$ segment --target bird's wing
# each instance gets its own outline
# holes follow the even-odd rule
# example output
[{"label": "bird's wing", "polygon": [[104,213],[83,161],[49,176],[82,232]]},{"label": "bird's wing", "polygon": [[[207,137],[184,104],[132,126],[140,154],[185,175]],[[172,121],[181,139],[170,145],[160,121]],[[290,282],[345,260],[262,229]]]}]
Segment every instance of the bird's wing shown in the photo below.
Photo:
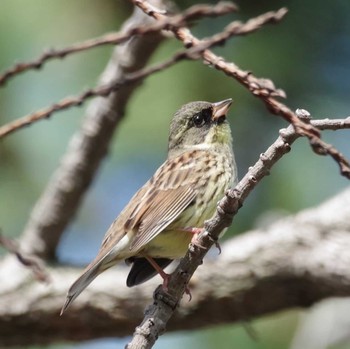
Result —
[{"label": "bird's wing", "polygon": [[187,152],[175,158],[168,160],[164,164],[155,174],[149,182],[149,188],[147,192],[131,214],[125,225],[125,230],[133,229],[137,233],[130,246],[130,251],[136,251],[149,242],[177,218],[193,201],[196,197],[199,187],[205,179],[200,164],[203,163],[208,155],[206,152],[196,150],[191,152]]},{"label": "bird's wing", "polygon": [[123,210],[113,222],[107,231],[102,242],[99,252],[95,259],[89,264],[95,264],[106,257],[112,250],[123,238],[127,234],[127,230],[124,229],[124,225],[130,214],[135,208],[145,195],[147,191],[147,182],[143,187],[138,190]]}]

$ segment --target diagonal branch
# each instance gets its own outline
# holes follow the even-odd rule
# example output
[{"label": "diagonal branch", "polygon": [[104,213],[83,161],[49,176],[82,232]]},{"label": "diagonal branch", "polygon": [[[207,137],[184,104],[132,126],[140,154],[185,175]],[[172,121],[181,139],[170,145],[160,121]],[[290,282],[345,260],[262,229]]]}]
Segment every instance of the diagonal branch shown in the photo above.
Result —
[{"label": "diagonal branch", "polygon": [[[164,332],[166,325],[176,309],[192,276],[202,261],[207,252],[217,240],[223,229],[230,226],[234,217],[248,196],[263,178],[270,173],[271,169],[275,163],[290,151],[292,143],[302,135],[298,134],[292,124],[286,129],[281,130],[278,138],[265,152],[260,155],[260,158],[254,166],[250,167],[247,173],[234,189],[229,190],[224,198],[219,202],[216,214],[211,220],[206,222],[205,227],[206,230],[198,237],[198,245],[203,248],[192,245],[189,249],[186,255],[175,270],[170,279],[166,293],[161,286],[155,292],[153,305],[149,307],[142,323],[136,330],[133,338],[127,349],[137,348],[141,346],[144,348],[151,348],[154,344],[157,338]],[[327,120],[309,121],[315,127],[327,129]],[[350,122],[349,118],[338,123],[343,128],[350,128]],[[302,110],[297,112],[305,119],[307,112]]]},{"label": "diagonal branch", "polygon": [[95,97],[108,97],[113,93],[118,91],[124,88],[128,85],[136,83],[150,75],[165,69],[178,62],[183,59],[187,58],[186,55],[177,54],[169,60],[155,65],[149,68],[142,69],[134,73],[129,73],[121,77],[116,81],[104,84],[88,90],[77,96],[69,96],[54,104],[48,107],[47,107],[8,123],[0,127],[0,138],[7,136],[12,133],[30,125],[38,121],[49,118],[53,114],[66,109],[84,104],[89,99]]}]

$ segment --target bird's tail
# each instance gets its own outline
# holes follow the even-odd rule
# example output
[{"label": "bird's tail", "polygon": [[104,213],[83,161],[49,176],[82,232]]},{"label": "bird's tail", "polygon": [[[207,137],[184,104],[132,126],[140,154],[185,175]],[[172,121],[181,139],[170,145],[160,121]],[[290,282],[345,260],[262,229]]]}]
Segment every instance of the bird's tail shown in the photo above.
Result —
[{"label": "bird's tail", "polygon": [[63,313],[70,305],[80,294],[100,273],[106,269],[105,267],[104,269],[102,263],[97,263],[95,264],[89,265],[83,273],[72,285],[68,291],[66,298],[66,300],[64,306],[62,307],[60,315],[64,314]]}]

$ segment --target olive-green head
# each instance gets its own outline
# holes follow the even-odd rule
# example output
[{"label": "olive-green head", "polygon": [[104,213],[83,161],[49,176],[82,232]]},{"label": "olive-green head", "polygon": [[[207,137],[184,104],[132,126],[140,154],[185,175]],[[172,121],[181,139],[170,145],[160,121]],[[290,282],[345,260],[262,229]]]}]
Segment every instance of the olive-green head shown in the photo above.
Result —
[{"label": "olive-green head", "polygon": [[218,148],[223,145],[231,145],[232,140],[230,126],[226,119],[228,111],[232,103],[232,99],[228,99],[214,103],[199,101],[188,103],[181,107],[174,115],[171,123],[170,130],[168,151],[169,156],[180,153],[185,150],[198,149],[208,149],[212,147]]}]

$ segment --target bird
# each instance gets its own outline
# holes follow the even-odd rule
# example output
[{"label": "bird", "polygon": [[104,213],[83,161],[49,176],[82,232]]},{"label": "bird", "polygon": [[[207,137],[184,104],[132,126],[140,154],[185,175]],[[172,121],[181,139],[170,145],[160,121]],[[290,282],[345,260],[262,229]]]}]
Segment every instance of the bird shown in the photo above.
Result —
[{"label": "bird", "polygon": [[204,228],[204,222],[214,215],[218,202],[229,188],[237,183],[237,169],[233,151],[231,130],[227,115],[232,102],[231,98],[218,102],[195,101],[185,104],[174,114],[170,126],[167,159],[144,186],[139,189],[119,215],[113,222],[107,231],[98,253],[94,260],[86,267],[82,274],[69,289],[61,311],[61,315],[87,286],[100,274],[120,261],[125,260],[131,267],[126,283],[130,287],[141,284],[158,274],[164,279],[163,286],[166,287],[169,276],[164,270],[173,260],[181,258],[186,254],[189,244],[195,241],[197,235]]}]

